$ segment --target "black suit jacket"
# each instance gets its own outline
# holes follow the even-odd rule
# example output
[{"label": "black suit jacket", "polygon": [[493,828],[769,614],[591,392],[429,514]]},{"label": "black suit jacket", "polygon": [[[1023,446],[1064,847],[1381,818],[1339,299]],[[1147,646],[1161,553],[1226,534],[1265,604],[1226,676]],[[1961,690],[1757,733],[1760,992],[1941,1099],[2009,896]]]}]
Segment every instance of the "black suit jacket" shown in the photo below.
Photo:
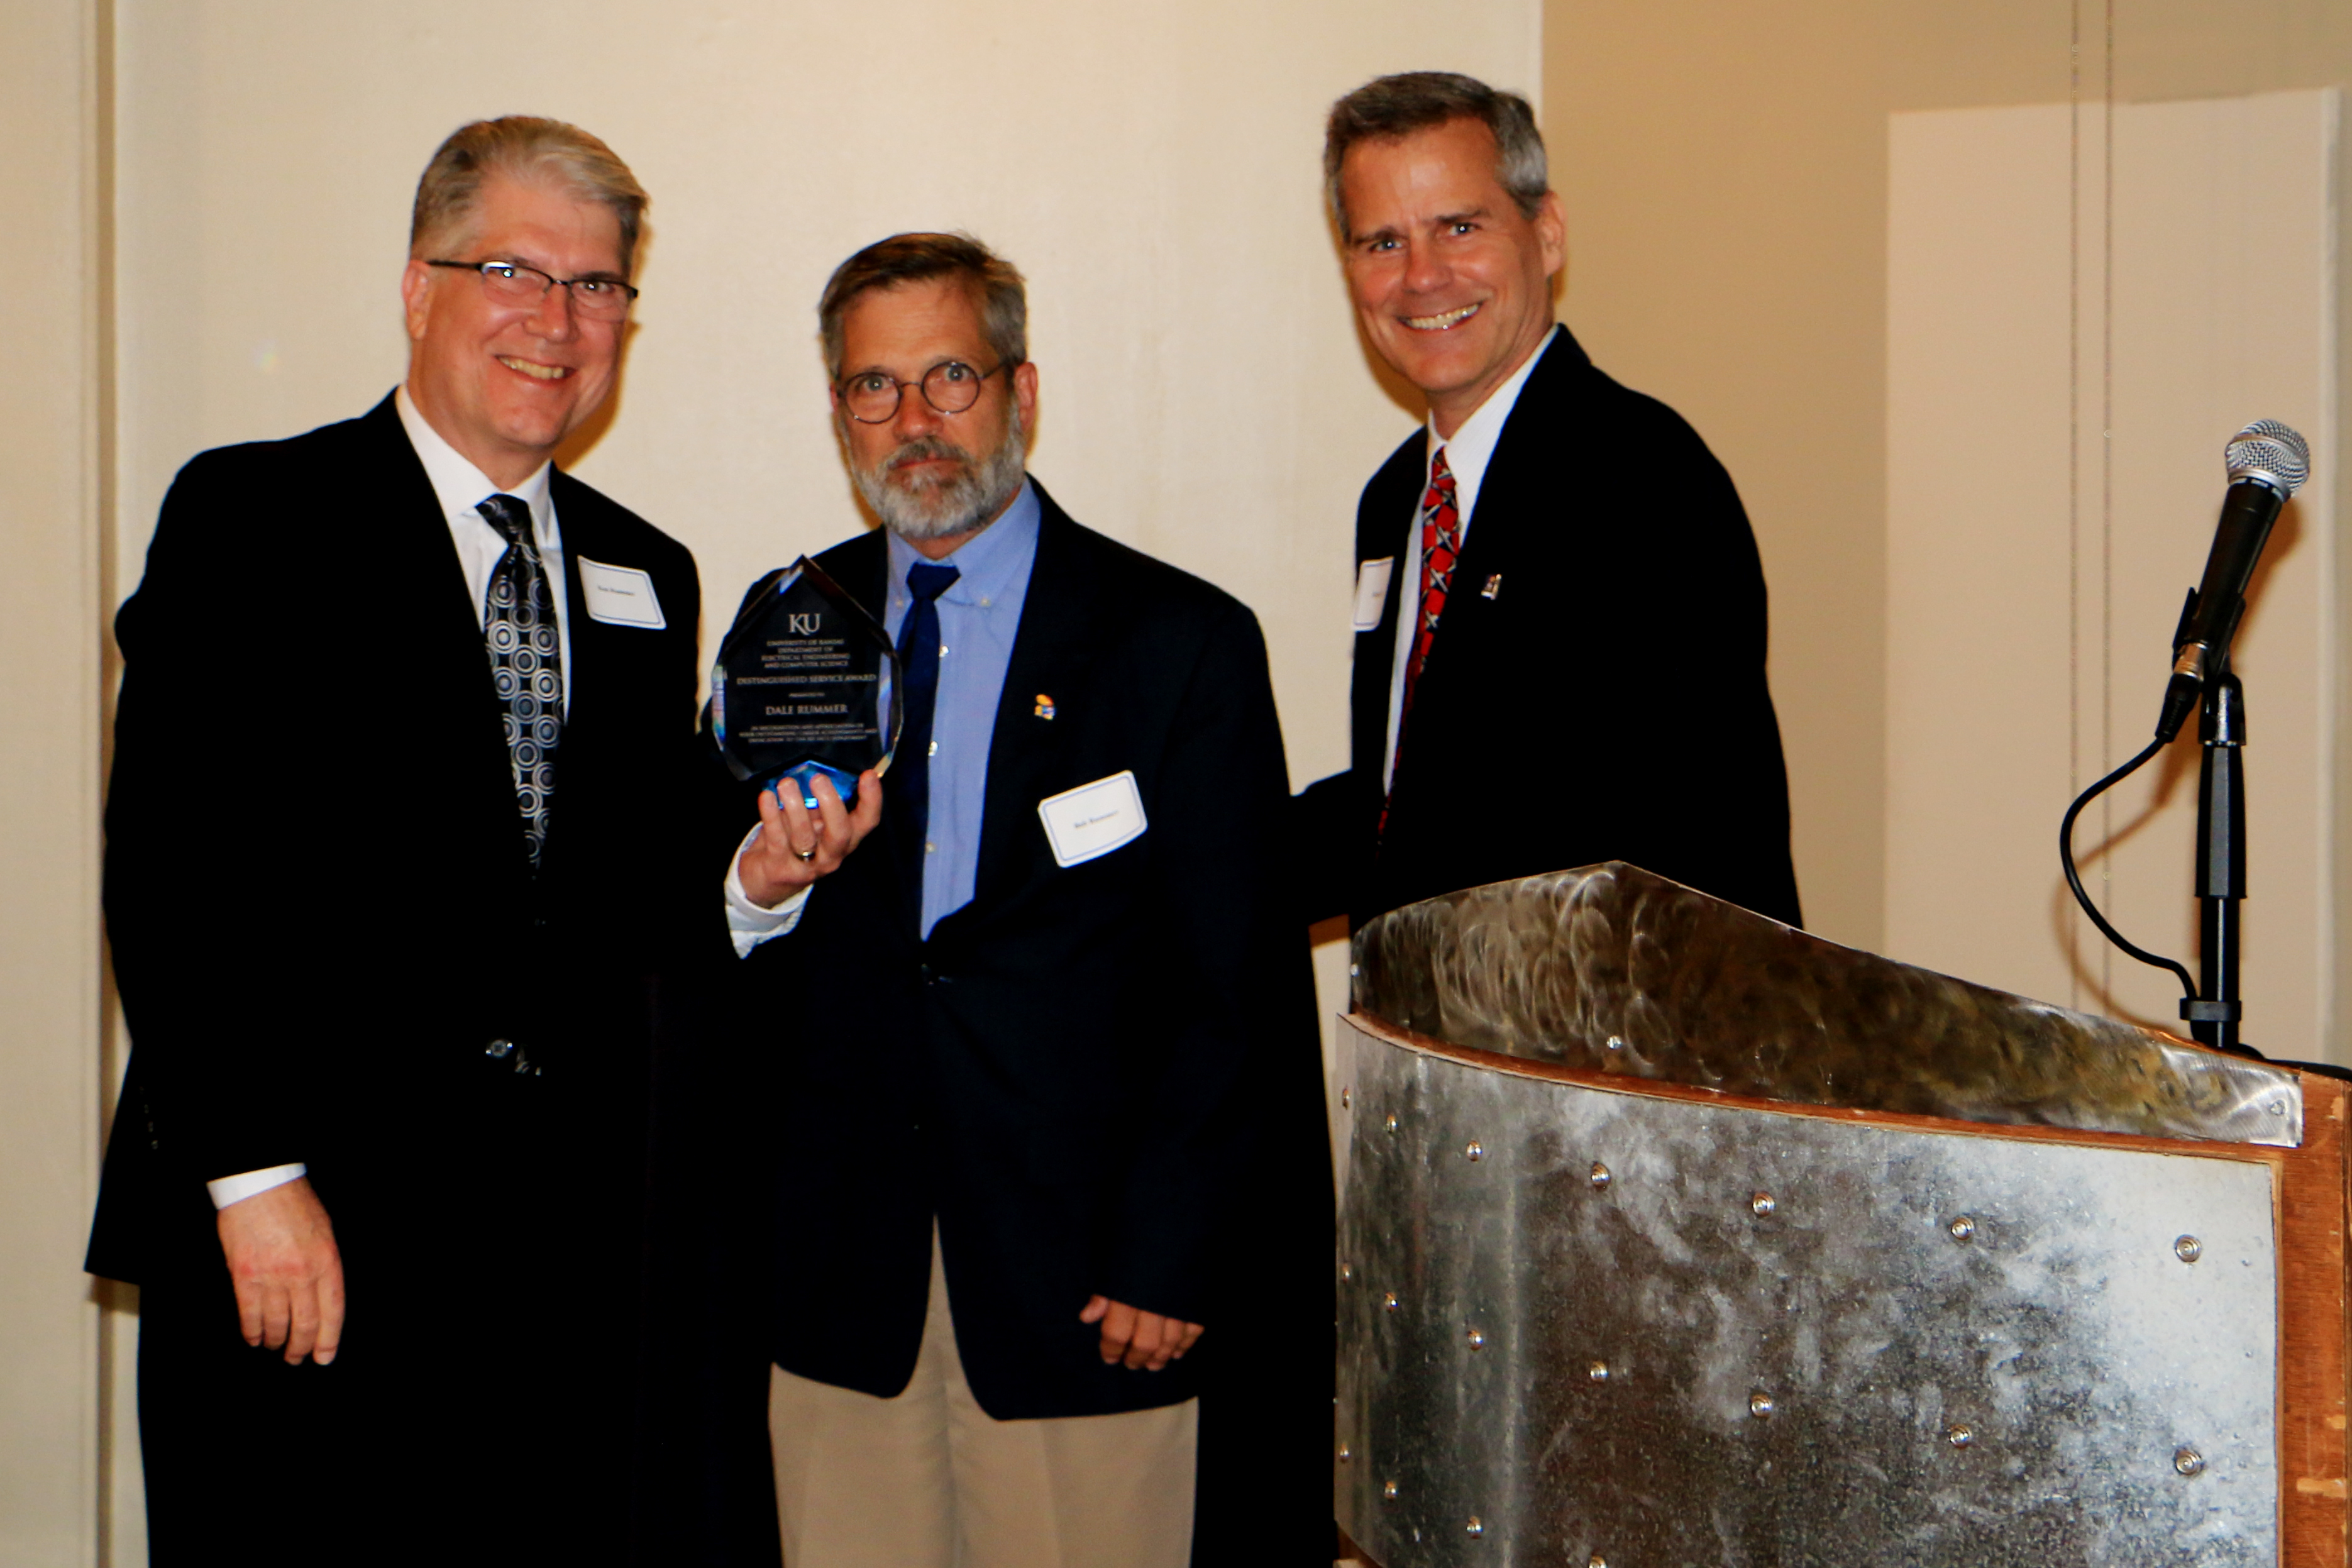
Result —
[{"label": "black suit jacket", "polygon": [[1355,638],[1351,768],[1301,793],[1295,819],[1311,919],[1347,910],[1358,925],[1391,909],[1464,888],[1618,858],[1794,925],[1801,919],[1790,852],[1786,773],[1766,676],[1767,595],[1752,532],[1729,476],[1679,415],[1601,374],[1563,327],[1528,376],[1486,468],[1444,608],[1404,727],[1385,830],[1379,828],[1398,615],[1420,595],[1402,567],[1427,469],[1425,432],[1407,438],[1364,489],[1358,517],[1358,560],[1397,560],[1380,625]]},{"label": "black suit jacket", "polygon": [[[541,873],[530,869],[484,641],[439,505],[389,396],[367,416],[287,440],[206,451],[183,468],[165,500],[141,585],[116,622],[124,667],[107,824],[105,903],[114,966],[134,1046],[89,1255],[93,1272],[141,1281],[167,1269],[219,1269],[205,1180],[301,1160],[335,1221],[348,1268],[393,1274],[415,1226],[440,1194],[479,1215],[500,1207],[499,1171],[518,1123],[570,1128],[585,1152],[642,1098],[649,977],[690,908],[691,855],[670,842],[691,789],[699,584],[688,552],[597,492],[559,472],[552,491],[564,544],[571,688]],[[598,622],[586,612],[578,572],[582,558],[649,573],[667,624],[660,631]],[[528,1080],[484,1052],[499,1037],[520,1042],[545,1072]]]},{"label": "black suit jacket", "polygon": [[[759,948],[742,966],[755,1055],[777,1071],[766,1152],[776,1209],[772,1357],[792,1373],[887,1398],[905,1388],[919,1352],[936,1215],[962,1363],[978,1400],[997,1419],[1089,1415],[1161,1405],[1192,1396],[1209,1351],[1265,1321],[1235,1277],[1269,1221],[1286,1227],[1326,1290],[1329,1198],[1307,952],[1283,889],[1278,850],[1287,778],[1262,639],[1251,612],[1218,589],[1076,524],[1044,492],[1035,562],[992,737],[975,896],[919,941],[917,906],[889,820],[814,889],[796,930]],[[1037,812],[1040,800],[1126,770],[1136,774],[1149,830],[1117,851],[1066,868],[1056,864]],[[1210,1325],[1202,1352],[1157,1373],[1104,1366],[1078,1310],[1092,1293]],[[869,606],[885,603],[887,542],[877,531],[825,552],[821,565]],[[1328,1299],[1282,1329],[1322,1384]],[[730,805],[730,843],[751,805],[740,785]],[[1272,1150],[1263,1130],[1278,1123],[1289,1144]],[[1328,1388],[1307,1404],[1328,1424]]]}]

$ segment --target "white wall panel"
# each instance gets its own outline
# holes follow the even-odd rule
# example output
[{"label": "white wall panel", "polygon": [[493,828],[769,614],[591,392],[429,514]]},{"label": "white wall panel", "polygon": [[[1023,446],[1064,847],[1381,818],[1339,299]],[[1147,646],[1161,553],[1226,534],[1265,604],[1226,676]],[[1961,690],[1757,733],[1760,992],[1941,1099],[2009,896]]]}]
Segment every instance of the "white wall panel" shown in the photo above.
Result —
[{"label": "white wall panel", "polygon": [[[2071,795],[2146,743],[2158,708],[2180,597],[2200,573],[2224,485],[2221,448],[2251,418],[2283,418],[2310,437],[2320,479],[2289,509],[2272,542],[2236,656],[2248,691],[2251,896],[2246,904],[2247,1040],[2289,1058],[2344,1054],[2332,998],[2336,600],[2333,533],[2335,94],[2324,91],[2116,107],[2112,120],[2095,103],[1893,115],[1890,152],[1888,949],[1895,955],[1997,985],[2179,1029],[2171,977],[2112,952],[2067,898],[2054,855],[2054,830]],[[2077,837],[2087,881],[2126,935],[2196,966],[2196,907],[2189,895],[2198,752],[2193,733],[2085,816]]]}]

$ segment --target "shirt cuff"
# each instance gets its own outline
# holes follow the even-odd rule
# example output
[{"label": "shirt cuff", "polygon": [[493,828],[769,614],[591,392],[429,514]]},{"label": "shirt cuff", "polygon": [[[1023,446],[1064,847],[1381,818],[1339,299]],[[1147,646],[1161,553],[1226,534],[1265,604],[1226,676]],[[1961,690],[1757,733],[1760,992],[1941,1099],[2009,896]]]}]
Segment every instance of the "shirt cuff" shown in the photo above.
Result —
[{"label": "shirt cuff", "polygon": [[243,1200],[303,1177],[307,1174],[307,1165],[300,1163],[287,1164],[236,1174],[206,1182],[206,1187],[215,1209],[223,1209]]},{"label": "shirt cuff", "polygon": [[730,861],[724,886],[727,922],[737,957],[745,957],[764,942],[785,934],[795,928],[813,888],[803,888],[772,909],[764,908],[751,900],[740,879],[740,858],[760,835],[761,827],[756,825],[748,832]]}]

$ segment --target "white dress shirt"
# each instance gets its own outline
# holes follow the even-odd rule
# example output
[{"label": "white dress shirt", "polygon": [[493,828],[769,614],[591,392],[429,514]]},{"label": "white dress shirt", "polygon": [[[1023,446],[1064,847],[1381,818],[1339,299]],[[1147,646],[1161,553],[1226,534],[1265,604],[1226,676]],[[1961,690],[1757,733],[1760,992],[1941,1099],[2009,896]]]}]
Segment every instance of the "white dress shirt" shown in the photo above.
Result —
[{"label": "white dress shirt", "polygon": [[[509,546],[506,537],[479,513],[478,503],[494,494],[508,493],[526,502],[531,514],[534,540],[552,589],[564,706],[567,710],[572,684],[562,540],[551,494],[551,464],[544,463],[521,483],[503,492],[425,421],[404,385],[394,395],[398,416],[432,485],[463,569],[478,626],[483,624],[490,575]],[[210,1180],[206,1188],[216,1210],[308,1174],[306,1164],[291,1163]],[[489,675],[485,651],[485,679]]]},{"label": "white dress shirt", "polygon": [[1457,545],[1466,542],[1484,475],[1528,374],[1559,335],[1557,324],[1515,372],[1448,438],[1440,436],[1430,419],[1423,485],[1415,498],[1407,528],[1407,543],[1398,559],[1403,576],[1387,722],[1382,788],[1391,784],[1402,712],[1407,669],[1418,621],[1423,564],[1421,508],[1437,452],[1443,450],[1454,480],[1458,524]]}]

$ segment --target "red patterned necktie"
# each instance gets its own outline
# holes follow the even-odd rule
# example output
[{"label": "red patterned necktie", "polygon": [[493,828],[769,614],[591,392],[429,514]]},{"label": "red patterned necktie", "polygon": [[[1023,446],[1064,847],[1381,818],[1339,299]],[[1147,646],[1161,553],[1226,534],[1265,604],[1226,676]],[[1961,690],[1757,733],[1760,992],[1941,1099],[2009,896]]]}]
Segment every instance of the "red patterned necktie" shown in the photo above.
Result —
[{"label": "red patterned necktie", "polygon": [[[1442,446],[1433,455],[1429,481],[1420,506],[1422,568],[1418,620],[1405,673],[1405,682],[1399,719],[1397,750],[1391,767],[1391,784],[1401,761],[1406,722],[1413,705],[1415,691],[1446,602],[1461,543],[1461,527],[1455,495],[1455,482]],[[1384,831],[1389,807],[1384,799],[1380,826]]]}]

